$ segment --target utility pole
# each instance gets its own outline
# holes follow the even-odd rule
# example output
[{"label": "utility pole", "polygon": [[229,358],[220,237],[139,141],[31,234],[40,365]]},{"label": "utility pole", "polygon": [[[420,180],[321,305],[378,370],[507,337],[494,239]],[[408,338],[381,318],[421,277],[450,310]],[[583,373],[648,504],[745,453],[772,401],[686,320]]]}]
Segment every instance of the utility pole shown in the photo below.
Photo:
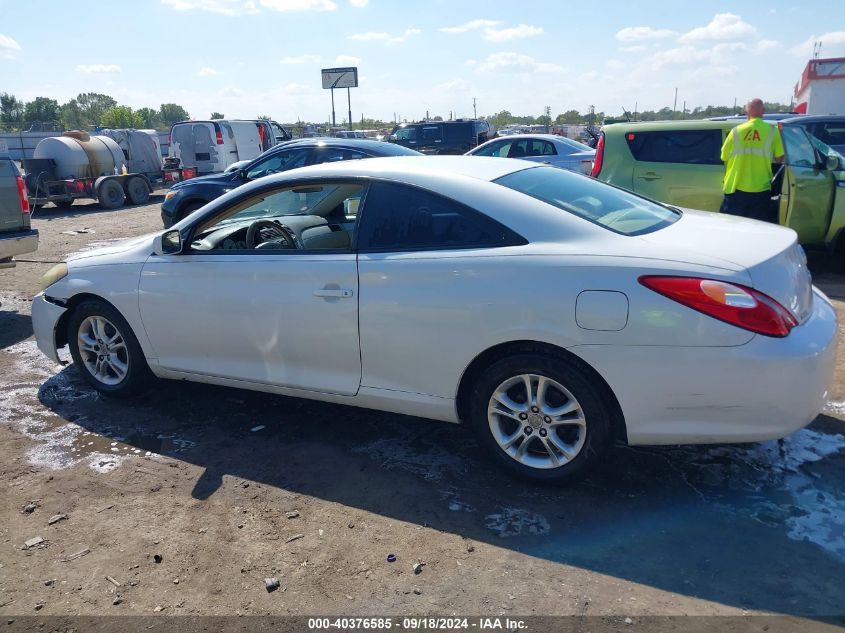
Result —
[{"label": "utility pole", "polygon": [[473,105],[474,117],[472,118],[477,118],[477,101],[475,97],[473,97]]},{"label": "utility pole", "polygon": [[546,122],[545,129],[545,133],[549,133],[551,121],[551,109],[549,105],[544,108],[545,124]]},{"label": "utility pole", "polygon": [[675,90],[675,94],[673,106],[673,119],[675,115],[677,110],[676,105],[677,107],[677,101],[678,89],[676,86]]},{"label": "utility pole", "polygon": [[686,104],[685,99],[683,103],[682,119],[685,119],[686,111]]}]

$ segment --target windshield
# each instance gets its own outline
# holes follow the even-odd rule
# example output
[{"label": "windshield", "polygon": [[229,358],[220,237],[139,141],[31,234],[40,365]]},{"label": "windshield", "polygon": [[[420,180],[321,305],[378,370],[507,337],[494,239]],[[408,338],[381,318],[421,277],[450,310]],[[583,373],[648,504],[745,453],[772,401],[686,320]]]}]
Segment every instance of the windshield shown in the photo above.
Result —
[{"label": "windshield", "polygon": [[404,141],[412,141],[416,140],[417,133],[415,127],[407,127],[405,128],[397,128],[393,133],[397,140]]},{"label": "windshield", "polygon": [[567,137],[559,137],[558,140],[563,143],[573,148],[574,151],[581,152],[591,152],[595,150],[587,145]]},{"label": "windshield", "polygon": [[630,236],[645,234],[661,229],[677,221],[681,216],[680,212],[584,176],[553,167],[538,167],[523,170],[501,177],[494,182],[537,199],[617,233]]}]

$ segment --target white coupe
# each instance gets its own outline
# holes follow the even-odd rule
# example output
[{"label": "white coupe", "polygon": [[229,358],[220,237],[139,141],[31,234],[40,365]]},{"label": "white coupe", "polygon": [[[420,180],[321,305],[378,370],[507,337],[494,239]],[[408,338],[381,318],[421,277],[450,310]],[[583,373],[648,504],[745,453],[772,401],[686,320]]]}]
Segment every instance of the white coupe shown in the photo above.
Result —
[{"label": "white coupe", "polygon": [[643,444],[747,442],[782,437],[811,422],[823,406],[833,368],[838,324],[830,301],[813,286],[793,230],[723,215],[673,209],[571,172],[519,160],[469,157],[401,157],[318,165],[261,179],[220,197],[166,231],[75,256],[48,272],[31,311],[39,349],[56,361],[58,348],[67,344],[78,371],[101,393],[114,396],[138,394],[154,376],[258,390],[470,424],[493,459],[511,472],[539,480],[572,479],[595,465],[614,440]]}]

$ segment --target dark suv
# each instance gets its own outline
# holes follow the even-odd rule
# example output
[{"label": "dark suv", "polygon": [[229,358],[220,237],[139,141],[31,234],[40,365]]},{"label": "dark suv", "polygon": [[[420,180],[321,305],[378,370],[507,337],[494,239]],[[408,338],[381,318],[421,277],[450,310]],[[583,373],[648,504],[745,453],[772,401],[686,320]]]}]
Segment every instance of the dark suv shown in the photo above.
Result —
[{"label": "dark suv", "polygon": [[323,138],[312,138],[286,142],[271,148],[239,169],[195,178],[177,183],[167,193],[161,208],[161,216],[164,226],[168,228],[202,206],[234,188],[261,177],[305,166],[329,162],[387,156],[420,155],[417,151],[373,140]]},{"label": "dark suv", "polygon": [[481,144],[495,137],[494,129],[487,121],[458,119],[453,121],[433,121],[414,123],[403,123],[396,127],[388,138],[389,142],[414,149],[425,154],[441,154],[461,155]]}]

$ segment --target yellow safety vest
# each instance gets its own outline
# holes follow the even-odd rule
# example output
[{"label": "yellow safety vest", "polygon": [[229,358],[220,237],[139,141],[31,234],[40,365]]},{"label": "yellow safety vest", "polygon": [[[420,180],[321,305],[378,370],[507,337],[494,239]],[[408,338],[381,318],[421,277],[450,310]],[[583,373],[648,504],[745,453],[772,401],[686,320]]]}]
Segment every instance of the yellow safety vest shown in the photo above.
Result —
[{"label": "yellow safety vest", "polygon": [[782,156],[784,152],[780,132],[776,127],[757,117],[734,128],[727,136],[721,150],[721,158],[726,165],[725,177],[723,183],[723,190],[727,195],[738,190],[751,193],[766,191],[771,188],[772,171],[771,166],[774,158]]}]

